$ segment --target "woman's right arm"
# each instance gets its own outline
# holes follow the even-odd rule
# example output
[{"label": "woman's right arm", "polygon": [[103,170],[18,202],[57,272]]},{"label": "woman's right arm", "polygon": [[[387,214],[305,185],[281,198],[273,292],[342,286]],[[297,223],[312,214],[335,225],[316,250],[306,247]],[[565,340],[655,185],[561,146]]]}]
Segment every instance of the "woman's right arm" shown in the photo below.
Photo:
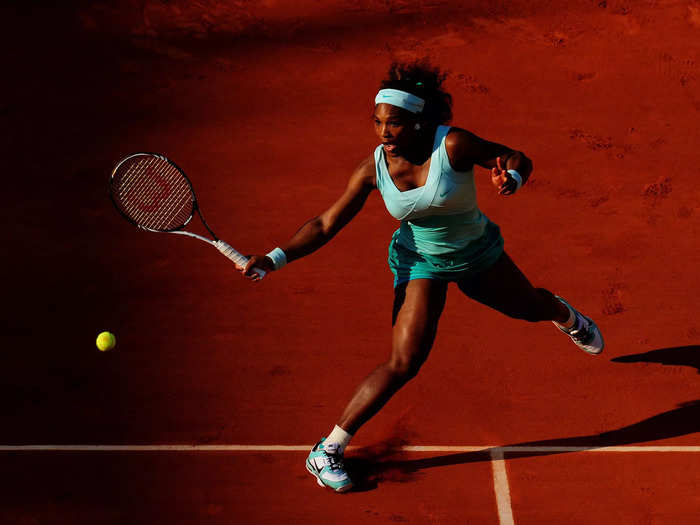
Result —
[{"label": "woman's right arm", "polygon": [[[370,156],[361,162],[352,175],[345,191],[341,197],[323,213],[305,223],[287,243],[280,246],[286,255],[287,263],[300,258],[315,251],[332,239],[339,231],[353,219],[362,208],[372,190],[376,188],[375,179],[375,168],[374,157]],[[269,272],[274,270],[274,264],[269,257],[261,255],[253,255],[242,271],[243,275],[255,280],[257,276],[253,271],[254,266]]]}]

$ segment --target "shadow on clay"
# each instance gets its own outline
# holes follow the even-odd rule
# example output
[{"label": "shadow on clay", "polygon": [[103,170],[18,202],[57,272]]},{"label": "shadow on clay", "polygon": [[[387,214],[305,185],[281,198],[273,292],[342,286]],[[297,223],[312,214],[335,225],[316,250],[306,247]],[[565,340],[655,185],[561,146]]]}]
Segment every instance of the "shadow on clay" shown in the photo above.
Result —
[{"label": "shadow on clay", "polygon": [[613,362],[626,363],[637,363],[641,362],[654,363],[670,366],[686,366],[695,368],[700,374],[700,346],[696,345],[673,347],[654,350],[644,353],[622,356],[612,359]]},{"label": "shadow on clay", "polygon": [[[359,449],[346,459],[347,468],[354,482],[356,491],[374,490],[382,482],[408,482],[414,480],[423,469],[485,461],[491,461],[491,447],[475,452],[455,453],[417,459],[404,459],[406,454],[396,450],[403,443],[389,442]],[[626,426],[597,434],[525,442],[503,445],[510,447],[583,447],[588,449],[648,442],[700,432],[700,398],[680,404],[674,409]],[[695,367],[700,373],[700,346],[686,346],[654,350],[644,353],[614,358],[614,362],[629,363],[648,362],[666,365]],[[571,453],[566,451],[524,451],[507,453],[507,459]]]}]

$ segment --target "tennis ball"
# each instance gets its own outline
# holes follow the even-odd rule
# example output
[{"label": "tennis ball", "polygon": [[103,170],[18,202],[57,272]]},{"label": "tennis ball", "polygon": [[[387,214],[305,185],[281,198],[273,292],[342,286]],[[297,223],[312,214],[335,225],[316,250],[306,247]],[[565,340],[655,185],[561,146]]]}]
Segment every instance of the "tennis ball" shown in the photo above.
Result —
[{"label": "tennis ball", "polygon": [[96,341],[97,348],[101,351],[106,351],[110,350],[115,347],[116,343],[116,337],[111,333],[106,331],[99,334]]}]

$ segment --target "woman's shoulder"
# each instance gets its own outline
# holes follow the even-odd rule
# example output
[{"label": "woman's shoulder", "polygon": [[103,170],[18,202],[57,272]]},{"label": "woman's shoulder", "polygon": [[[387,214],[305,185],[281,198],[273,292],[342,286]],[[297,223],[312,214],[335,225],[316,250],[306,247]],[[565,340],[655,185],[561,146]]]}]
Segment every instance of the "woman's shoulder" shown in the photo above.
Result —
[{"label": "woman's shoulder", "polygon": [[470,142],[474,134],[462,128],[452,126],[448,126],[447,134],[445,138],[445,142],[446,146],[451,148],[458,147],[463,144]]},{"label": "woman's shoulder", "polygon": [[376,162],[374,152],[368,156],[361,160],[355,171],[360,171],[365,172],[374,173]]},{"label": "woman's shoulder", "polygon": [[473,152],[476,136],[472,133],[464,129],[457,127],[450,127],[445,139],[445,148],[451,164],[456,171],[467,171],[471,169],[474,163]]},{"label": "woman's shoulder", "polygon": [[372,154],[364,158],[358,165],[353,172],[352,179],[359,180],[376,188],[376,165],[374,152]]}]

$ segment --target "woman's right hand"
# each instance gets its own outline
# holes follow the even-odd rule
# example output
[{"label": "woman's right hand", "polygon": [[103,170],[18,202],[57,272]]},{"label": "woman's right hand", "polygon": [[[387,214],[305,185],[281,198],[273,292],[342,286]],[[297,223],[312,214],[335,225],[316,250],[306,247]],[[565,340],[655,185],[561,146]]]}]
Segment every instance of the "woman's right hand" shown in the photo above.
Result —
[{"label": "woman's right hand", "polygon": [[251,256],[246,256],[250,259],[244,268],[239,267],[239,272],[241,270],[242,276],[252,281],[258,281],[262,278],[253,270],[256,268],[263,270],[268,273],[275,270],[273,263],[269,258],[263,255],[253,255]]}]

